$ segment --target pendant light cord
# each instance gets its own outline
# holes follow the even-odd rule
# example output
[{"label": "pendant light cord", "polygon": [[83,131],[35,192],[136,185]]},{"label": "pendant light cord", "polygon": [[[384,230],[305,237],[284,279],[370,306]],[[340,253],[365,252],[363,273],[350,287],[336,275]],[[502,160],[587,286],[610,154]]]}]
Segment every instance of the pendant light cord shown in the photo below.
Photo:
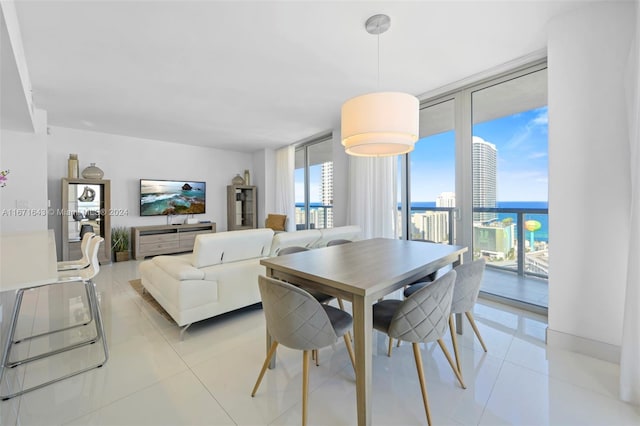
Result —
[{"label": "pendant light cord", "polygon": [[377,91],[381,90],[380,89],[380,33],[378,33],[377,36]]}]

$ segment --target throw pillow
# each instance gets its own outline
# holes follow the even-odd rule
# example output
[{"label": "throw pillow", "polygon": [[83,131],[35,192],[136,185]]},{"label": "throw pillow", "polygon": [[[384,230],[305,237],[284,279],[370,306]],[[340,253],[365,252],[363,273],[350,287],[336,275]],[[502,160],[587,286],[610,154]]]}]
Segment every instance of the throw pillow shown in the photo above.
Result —
[{"label": "throw pillow", "polygon": [[287,217],[286,215],[274,214],[269,214],[266,220],[265,227],[273,229],[275,231],[285,231],[285,224]]}]

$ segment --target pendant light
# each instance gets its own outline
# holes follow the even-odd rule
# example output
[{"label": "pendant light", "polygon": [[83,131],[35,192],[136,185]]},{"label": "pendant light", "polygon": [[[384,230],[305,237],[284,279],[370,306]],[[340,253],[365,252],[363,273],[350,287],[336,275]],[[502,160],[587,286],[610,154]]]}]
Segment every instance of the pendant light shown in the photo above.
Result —
[{"label": "pendant light", "polygon": [[[342,143],[347,154],[356,156],[381,157],[404,154],[413,150],[415,142],[418,138],[419,118],[419,102],[417,98],[409,94],[398,92],[376,92],[363,95],[348,100],[342,105],[341,122]],[[378,35],[378,87],[380,75],[379,65],[380,61],[379,35],[388,30],[390,26],[390,19],[387,15],[380,14],[370,17],[366,22],[365,27],[368,33]]]}]

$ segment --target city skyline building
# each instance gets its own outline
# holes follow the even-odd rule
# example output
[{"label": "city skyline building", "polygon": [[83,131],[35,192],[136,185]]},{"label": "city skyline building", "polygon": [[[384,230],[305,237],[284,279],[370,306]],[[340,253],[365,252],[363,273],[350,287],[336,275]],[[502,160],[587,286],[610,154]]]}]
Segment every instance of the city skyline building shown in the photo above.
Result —
[{"label": "city skyline building", "polygon": [[[473,199],[472,203],[473,207],[495,208],[497,199],[497,149],[495,145],[477,136],[473,136],[473,141],[472,145],[473,149],[472,159],[473,171]],[[489,212],[482,212],[480,213],[474,213],[474,222],[487,222],[497,219],[497,214]]]},{"label": "city skyline building", "polygon": [[320,226],[322,228],[333,228],[333,208],[332,210],[333,202],[333,162],[322,162],[321,171],[320,194],[321,201],[325,211],[324,215],[317,219],[321,219]]},{"label": "city skyline building", "polygon": [[455,207],[455,193],[453,192],[442,192],[437,196],[436,201],[436,207]]}]

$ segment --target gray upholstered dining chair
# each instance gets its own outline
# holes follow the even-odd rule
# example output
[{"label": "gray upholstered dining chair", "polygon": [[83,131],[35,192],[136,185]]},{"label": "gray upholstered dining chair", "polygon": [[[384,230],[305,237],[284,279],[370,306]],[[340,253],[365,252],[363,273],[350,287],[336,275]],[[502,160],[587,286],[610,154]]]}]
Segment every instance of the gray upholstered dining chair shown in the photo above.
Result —
[{"label": "gray upholstered dining chair", "polygon": [[[335,298],[337,299],[340,309],[344,311],[344,305],[341,299],[313,289],[305,288],[305,290],[309,293],[321,303],[324,304],[328,303]],[[278,252],[278,256],[286,255],[301,252],[312,250],[306,247],[298,246],[291,246],[283,248]],[[317,350],[312,350],[312,359],[315,360],[316,366],[320,365],[319,364],[319,355]],[[348,337],[352,341],[350,332],[347,332]]]},{"label": "gray upholstered dining chair", "polygon": [[428,423],[432,424],[421,354],[420,343],[436,341],[442,350],[462,388],[466,388],[462,378],[451,357],[442,339],[447,329],[448,319],[450,315],[454,284],[456,277],[456,272],[452,270],[429,285],[424,287],[417,291],[410,297],[404,300],[390,299],[384,300],[373,305],[373,327],[391,337],[412,343],[415,361]]},{"label": "gray upholstered dining chair", "polygon": [[346,334],[351,327],[353,322],[351,315],[337,308],[319,303],[313,296],[303,289],[288,283],[263,276],[259,276],[259,288],[266,320],[267,332],[272,336],[272,343],[251,394],[252,398],[256,393],[278,344],[303,351],[302,424],[306,426],[307,418],[307,410],[309,363],[310,351],[319,349],[334,344],[342,336],[344,340],[353,366],[355,371],[355,359],[350,340]]},{"label": "gray upholstered dining chair", "polygon": [[[311,289],[304,289],[308,292],[313,296],[321,303],[327,303],[335,298],[330,295]],[[306,247],[298,246],[291,246],[283,248],[278,252],[278,256],[281,256],[300,252],[309,251],[310,249]],[[343,309],[343,307],[341,304],[340,308]]]},{"label": "gray upholstered dining chair", "polygon": [[337,239],[329,241],[326,245],[327,247],[332,246],[350,243],[352,242],[351,240],[343,239]]},{"label": "gray upholstered dining chair", "polygon": [[455,357],[458,370],[462,372],[460,362],[453,316],[453,314],[460,314],[464,313],[468,320],[484,351],[488,351],[473,318],[472,311],[477,300],[485,268],[486,262],[483,257],[472,262],[460,265],[455,268],[457,274],[453,294],[451,312],[449,320],[449,327],[454,350]]}]

